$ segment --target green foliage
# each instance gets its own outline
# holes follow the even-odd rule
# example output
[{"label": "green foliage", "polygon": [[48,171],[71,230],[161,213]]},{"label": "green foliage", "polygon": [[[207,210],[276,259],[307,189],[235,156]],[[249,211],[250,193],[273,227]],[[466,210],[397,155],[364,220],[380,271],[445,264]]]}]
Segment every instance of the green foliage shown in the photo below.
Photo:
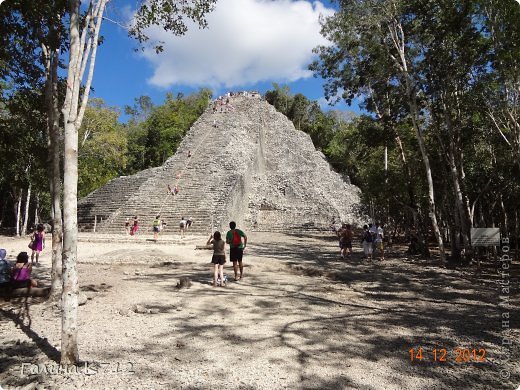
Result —
[{"label": "green foliage", "polygon": [[19,85],[22,89],[30,86],[34,87],[41,82],[44,75],[44,71],[41,59],[42,55],[41,50],[42,45],[55,50],[63,49],[62,33],[64,28],[61,18],[65,11],[66,0],[54,0],[38,2],[23,0],[10,0],[0,6],[0,80],[8,80],[12,83],[11,87],[15,88]]},{"label": "green foliage", "polygon": [[[199,117],[207,107],[208,101],[212,94],[211,90],[203,89],[196,93],[185,97],[181,94],[174,98],[172,94],[168,94],[163,105],[155,107],[151,106],[147,103],[139,108],[135,107],[134,113],[127,126],[129,150],[129,166],[126,173],[133,173],[148,168],[161,165],[175,153],[184,136],[191,126]],[[146,99],[140,98],[140,102],[146,102]]]},{"label": "green foliage", "polygon": [[[387,213],[405,205],[413,209],[418,205],[424,216],[428,211],[424,201],[427,197],[422,159],[410,130],[415,125],[424,141],[431,168],[436,196],[441,207],[441,225],[460,229],[468,211],[480,202],[480,222],[489,224],[513,219],[519,203],[518,181],[520,166],[520,130],[518,125],[520,94],[520,60],[520,9],[514,1],[466,0],[431,2],[424,0],[395,0],[390,2],[366,1],[340,1],[338,12],[324,21],[321,32],[332,44],[314,49],[320,57],[309,67],[327,81],[324,90],[327,99],[345,100],[349,104],[357,97],[374,117],[369,121],[364,119],[355,123],[356,129],[337,131],[325,151],[333,164],[351,175],[353,180],[372,196],[376,187],[384,184],[388,205],[377,201],[382,207],[380,211]],[[385,178],[380,177],[380,163],[384,146],[388,147],[389,169]],[[463,206],[457,210],[457,191],[460,191]]]},{"label": "green foliage", "polygon": [[126,170],[127,154],[127,142],[126,133],[122,125],[118,123],[119,111],[111,107],[107,107],[101,99],[92,99],[89,103],[79,133],[80,143],[78,161],[78,195],[82,197],[103,185],[111,179],[122,174]]},{"label": "green foliage", "polygon": [[264,98],[280,112],[287,116],[293,123],[298,130],[302,130],[310,135],[316,148],[323,149],[328,145],[333,134],[335,120],[332,114],[324,113],[317,102],[311,101],[301,93],[295,95],[291,95],[288,85],[281,86],[276,83],[273,83],[274,90],[270,90],[266,91]]},{"label": "green foliage", "polygon": [[[4,93],[0,95],[0,148],[4,151],[0,155],[0,189],[3,195],[0,199],[5,207],[12,211],[13,203],[21,190],[26,191],[32,182],[33,193],[41,193],[47,190],[46,154],[45,121],[43,102],[43,97],[39,90],[32,90],[27,89],[18,89],[11,95]],[[4,223],[13,223],[15,218],[14,214],[7,214]],[[48,214],[48,209],[43,211],[44,215]]]},{"label": "green foliage", "polygon": [[[128,34],[137,39],[140,44],[146,43],[149,39],[146,33],[149,28],[153,26],[161,26],[165,31],[170,32],[176,35],[184,35],[188,29],[188,19],[196,23],[203,28],[207,27],[207,22],[204,16],[213,10],[216,0],[151,0],[144,2],[140,2],[136,15],[134,17],[134,22]],[[162,43],[155,42],[155,49],[158,53],[163,50]]]}]

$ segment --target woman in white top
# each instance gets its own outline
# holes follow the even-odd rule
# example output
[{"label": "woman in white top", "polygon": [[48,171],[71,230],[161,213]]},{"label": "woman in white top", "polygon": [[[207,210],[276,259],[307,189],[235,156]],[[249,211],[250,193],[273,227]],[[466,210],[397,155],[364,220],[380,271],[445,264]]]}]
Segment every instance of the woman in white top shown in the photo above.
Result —
[{"label": "woman in white top", "polygon": [[214,264],[214,276],[212,285],[214,288],[217,284],[218,277],[220,276],[220,286],[225,288],[226,284],[224,278],[223,271],[223,267],[226,261],[225,250],[225,241],[221,239],[221,234],[218,230],[212,235],[211,234],[207,242],[207,245],[213,244],[213,250],[214,250],[212,259],[211,263]]},{"label": "woman in white top", "polygon": [[187,222],[184,216],[183,216],[179,224],[181,238],[184,238],[185,234],[186,226]]}]

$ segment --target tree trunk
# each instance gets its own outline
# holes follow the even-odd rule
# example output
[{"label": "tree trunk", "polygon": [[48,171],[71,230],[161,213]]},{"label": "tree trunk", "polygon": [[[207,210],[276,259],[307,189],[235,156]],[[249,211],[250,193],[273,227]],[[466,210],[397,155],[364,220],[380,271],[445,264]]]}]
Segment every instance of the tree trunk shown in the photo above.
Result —
[{"label": "tree trunk", "polygon": [[[467,256],[471,256],[471,248],[469,236],[470,234],[470,219],[468,214],[467,216],[467,207],[462,191],[459,179],[459,175],[452,146],[450,146],[448,159],[450,172],[455,198],[456,209],[458,216],[457,220],[460,227],[460,233],[462,237],[462,244],[465,250]],[[456,248],[460,250],[460,245]]]},{"label": "tree trunk", "polygon": [[47,169],[51,198],[52,220],[53,224],[52,241],[52,258],[50,299],[54,301],[59,300],[62,290],[62,220],[61,197],[62,193],[60,159],[60,137],[59,116],[57,83],[58,85],[58,76],[57,72],[59,60],[58,52],[50,48],[43,47],[45,68],[46,72],[45,89],[45,98],[47,117],[47,134],[48,154]]},{"label": "tree trunk", "polygon": [[21,188],[20,191],[17,197],[16,202],[16,237],[20,237],[21,216],[21,206],[23,194],[23,190]]},{"label": "tree trunk", "polygon": [[396,144],[398,148],[401,161],[406,174],[406,180],[407,192],[409,199],[409,206],[412,212],[413,222],[414,227],[417,234],[419,249],[422,255],[429,257],[430,254],[426,240],[423,224],[423,219],[420,212],[420,207],[417,203],[415,193],[412,174],[410,165],[407,160],[402,141],[397,131],[395,131],[394,138]]},{"label": "tree trunk", "polygon": [[34,224],[37,225],[40,223],[39,210],[40,205],[39,200],[39,193],[37,192],[35,196],[35,205],[34,220]]},{"label": "tree trunk", "polygon": [[25,235],[27,232],[27,228],[29,216],[29,209],[30,201],[31,197],[32,183],[29,183],[26,200],[25,207],[23,223],[22,231],[22,235]]},{"label": "tree trunk", "polygon": [[418,143],[425,168],[425,172],[428,185],[429,216],[431,220],[434,232],[438,245],[441,265],[445,263],[445,251],[442,237],[437,220],[433,181],[432,176],[430,162],[426,149],[423,136],[418,121],[419,115],[419,111],[416,100],[416,92],[413,85],[411,76],[408,69],[408,63],[406,57],[406,48],[407,48],[404,31],[399,21],[394,18],[389,22],[388,27],[394,47],[398,54],[398,58],[390,53],[391,58],[393,59],[400,70],[405,85],[406,95],[410,111],[410,115]]},{"label": "tree trunk", "polygon": [[[77,192],[78,170],[78,133],[87,104],[92,80],[96,56],[99,33],[106,0],[100,0],[96,3],[91,0],[88,11],[83,19],[84,23],[80,37],[80,0],[68,0],[70,19],[70,40],[69,61],[67,73],[67,89],[62,111],[65,125],[64,144],[64,182],[63,186],[64,198],[63,251],[62,334],[61,364],[76,364],[79,359],[77,340],[78,329],[77,324],[78,298],[79,287],[76,263],[77,259]],[[81,82],[88,63],[89,64],[87,79],[84,87],[82,99],[79,105]]]},{"label": "tree trunk", "polygon": [[78,297],[79,288],[76,264],[77,256],[77,162],[78,134],[74,122],[76,122],[80,80],[78,72],[80,61],[79,10],[80,0],[68,0],[70,19],[70,47],[66,95],[64,103],[63,112],[65,126],[64,163],[64,218],[62,267],[63,271],[62,316],[61,365],[76,364],[79,360],[77,341],[78,330],[77,325]]}]

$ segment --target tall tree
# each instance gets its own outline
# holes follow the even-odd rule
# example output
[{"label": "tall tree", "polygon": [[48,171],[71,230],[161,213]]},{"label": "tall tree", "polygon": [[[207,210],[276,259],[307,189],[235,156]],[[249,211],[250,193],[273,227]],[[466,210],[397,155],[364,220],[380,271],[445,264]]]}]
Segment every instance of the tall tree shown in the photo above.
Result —
[{"label": "tall tree", "polygon": [[83,197],[106,183],[111,179],[123,174],[126,168],[127,158],[127,142],[126,133],[122,125],[118,123],[119,111],[112,107],[107,107],[101,98],[91,99],[85,112],[85,116],[79,134],[80,142],[78,160],[79,175],[78,180],[78,196]]},{"label": "tall tree", "polygon": [[[476,203],[494,180],[485,180],[480,189],[468,182],[467,168],[475,166],[473,159],[476,145],[486,144],[487,158],[492,164],[500,166],[496,149],[501,147],[484,131],[489,125],[497,131],[498,139],[509,147],[512,157],[516,162],[518,130],[518,64],[519,8],[513,1],[465,0],[429,2],[425,0],[391,0],[382,2],[375,0],[340,0],[340,11],[325,21],[322,32],[334,45],[316,48],[320,57],[310,68],[326,79],[325,95],[333,99],[340,97],[349,103],[357,96],[363,100],[366,108],[373,113],[386,131],[393,134],[404,165],[408,165],[400,131],[407,122],[414,131],[423,162],[427,187],[428,211],[442,259],[445,233],[452,237],[452,255],[456,256],[463,248],[470,252],[469,234]],[[503,191],[499,191],[497,203],[501,208],[505,227],[512,199]],[[410,190],[411,205],[416,195]],[[489,120],[487,126],[483,111]],[[480,176],[471,171],[475,179]]]},{"label": "tall tree", "polygon": [[[61,196],[60,149],[59,145],[60,141],[58,87],[58,76],[59,56],[64,51],[65,33],[62,18],[65,12],[66,0],[55,0],[35,3],[22,0],[12,0],[0,8],[0,16],[4,22],[0,24],[0,35],[3,42],[0,52],[0,61],[4,66],[0,66],[0,72],[5,79],[10,80],[12,89],[23,88],[30,86],[35,89],[44,89],[47,120],[47,129],[48,159],[47,163],[49,186],[53,201],[52,206],[53,231],[52,240],[52,278],[51,297],[57,299],[61,292],[61,247],[62,243],[61,228],[62,221],[61,214]],[[44,88],[40,86],[44,82]]]},{"label": "tall tree", "polygon": [[[87,105],[94,70],[100,30],[107,0],[90,0],[87,5],[85,14],[81,16],[79,0],[68,0],[69,28],[69,57],[67,69],[67,89],[62,109],[64,124],[64,179],[63,188],[64,196],[63,267],[63,287],[62,302],[63,308],[61,362],[65,364],[73,364],[78,362],[77,334],[78,280],[76,264],[77,256],[77,193],[78,171],[78,135]],[[142,43],[147,42],[146,29],[153,25],[161,25],[165,30],[181,35],[187,31],[186,17],[205,27],[204,15],[211,10],[216,0],[151,0],[140,4],[135,17],[135,23],[130,33]],[[161,46],[156,46],[157,50],[161,50]]]}]

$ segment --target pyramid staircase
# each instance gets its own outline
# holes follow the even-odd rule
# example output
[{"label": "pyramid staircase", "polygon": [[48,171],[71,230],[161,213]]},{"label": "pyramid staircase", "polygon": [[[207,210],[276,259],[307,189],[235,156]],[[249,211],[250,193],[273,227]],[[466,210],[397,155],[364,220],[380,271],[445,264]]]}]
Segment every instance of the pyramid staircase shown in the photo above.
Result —
[{"label": "pyramid staircase", "polygon": [[[321,153],[316,151],[308,135],[295,129],[291,122],[266,102],[257,97],[235,97],[231,99],[233,110],[214,113],[209,109],[195,122],[180,145],[176,154],[167,160],[162,166],[145,170],[135,175],[116,178],[78,202],[78,223],[81,231],[92,231],[95,224],[97,233],[122,233],[126,218],[138,217],[141,231],[150,231],[155,216],[159,214],[167,222],[166,232],[178,232],[179,222],[183,216],[194,221],[190,232],[208,234],[215,229],[226,230],[229,220],[235,220],[240,228],[249,230],[286,231],[323,229],[328,227],[332,218],[354,221],[360,190],[345,183],[337,173],[333,172]],[[181,191],[173,197],[166,189],[177,185]]]}]

